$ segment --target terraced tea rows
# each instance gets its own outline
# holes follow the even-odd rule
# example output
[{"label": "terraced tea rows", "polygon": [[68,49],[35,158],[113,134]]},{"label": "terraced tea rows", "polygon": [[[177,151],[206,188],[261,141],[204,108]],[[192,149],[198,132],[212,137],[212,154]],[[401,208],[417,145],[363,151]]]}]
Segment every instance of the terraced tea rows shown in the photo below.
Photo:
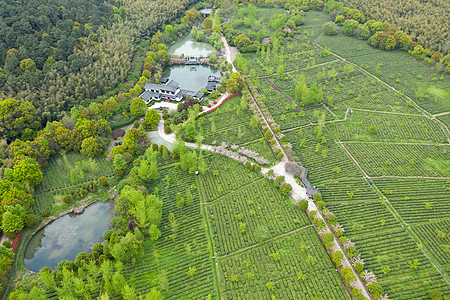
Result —
[{"label": "terraced tea rows", "polygon": [[336,133],[340,141],[380,141],[403,142],[427,142],[446,143],[449,137],[440,124],[426,117],[400,115],[358,111],[356,110],[351,115],[348,121],[344,122],[336,123],[335,126],[330,127],[332,131]]},{"label": "terraced tea rows", "polygon": [[223,274],[222,284],[225,291],[223,299],[242,299],[250,296],[255,299],[269,299],[272,295],[279,299],[325,299],[349,299],[342,286],[342,281],[334,269],[322,246],[314,230],[308,227],[290,235],[267,243],[238,254],[224,257],[219,261]]},{"label": "terraced tea rows", "polygon": [[214,239],[215,251],[219,255],[223,255],[231,253],[243,248],[297,229],[310,224],[306,215],[297,208],[288,197],[282,196],[276,188],[266,179],[262,179],[252,184],[224,197],[208,206],[209,218]]}]

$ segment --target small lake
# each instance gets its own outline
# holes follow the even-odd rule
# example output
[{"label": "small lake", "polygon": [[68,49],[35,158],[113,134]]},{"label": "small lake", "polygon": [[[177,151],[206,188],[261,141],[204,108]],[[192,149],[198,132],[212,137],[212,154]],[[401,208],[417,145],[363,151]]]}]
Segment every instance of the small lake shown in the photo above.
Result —
[{"label": "small lake", "polygon": [[176,81],[180,84],[181,89],[189,90],[193,91],[197,91],[201,88],[205,88],[208,80],[209,75],[219,76],[220,78],[221,74],[220,71],[217,69],[208,65],[174,65],[169,67],[164,68],[163,75],[165,77],[167,77]]},{"label": "small lake", "polygon": [[215,49],[212,45],[202,42],[198,42],[191,40],[191,36],[192,35],[188,34],[181,40],[172,46],[168,49],[168,53],[178,55],[184,54],[184,56],[194,56],[198,57],[201,56],[205,57],[217,51]]},{"label": "small lake", "polygon": [[85,208],[84,213],[78,214],[70,213],[50,223],[36,233],[31,239],[28,244],[24,254],[24,264],[26,268],[37,273],[42,267],[48,267],[53,270],[56,269],[58,263],[63,260],[69,260],[73,261],[78,253],[90,251],[92,246],[103,239],[103,233],[110,228],[110,221],[113,217],[114,213],[114,207],[112,202],[97,202]]}]

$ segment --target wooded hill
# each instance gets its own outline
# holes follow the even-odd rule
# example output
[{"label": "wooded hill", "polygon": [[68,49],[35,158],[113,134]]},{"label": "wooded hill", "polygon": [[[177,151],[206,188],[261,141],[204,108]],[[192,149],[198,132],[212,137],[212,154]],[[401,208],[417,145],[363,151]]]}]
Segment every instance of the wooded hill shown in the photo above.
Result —
[{"label": "wooded hill", "polygon": [[369,0],[341,0],[345,6],[358,9],[370,18],[379,21],[386,21],[397,26],[401,30],[407,33],[415,40],[426,48],[443,52],[448,52],[450,45],[449,39],[450,25],[447,18],[450,14],[450,2],[446,0],[423,1],[419,0],[379,0],[375,1]]},{"label": "wooded hill", "polygon": [[41,117],[42,125],[49,121],[62,119],[63,112],[84,100],[87,104],[98,96],[110,91],[125,80],[129,72],[139,39],[151,36],[157,29],[178,16],[194,0],[158,0],[154,1],[132,0],[125,0],[117,7],[99,0],[91,1],[86,0],[64,1],[43,1],[31,0],[23,5],[12,1],[3,1],[0,6],[0,100],[11,98],[30,101],[36,108]]}]

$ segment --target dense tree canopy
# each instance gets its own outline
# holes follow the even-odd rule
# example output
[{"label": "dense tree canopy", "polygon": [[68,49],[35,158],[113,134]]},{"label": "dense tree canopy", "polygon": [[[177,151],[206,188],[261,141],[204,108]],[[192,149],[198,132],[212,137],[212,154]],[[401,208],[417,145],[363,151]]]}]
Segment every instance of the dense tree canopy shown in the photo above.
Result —
[{"label": "dense tree canopy", "polygon": [[10,98],[0,102],[0,136],[11,141],[17,138],[27,139],[34,138],[36,131],[41,127],[40,119],[34,106],[29,101],[20,101]]}]

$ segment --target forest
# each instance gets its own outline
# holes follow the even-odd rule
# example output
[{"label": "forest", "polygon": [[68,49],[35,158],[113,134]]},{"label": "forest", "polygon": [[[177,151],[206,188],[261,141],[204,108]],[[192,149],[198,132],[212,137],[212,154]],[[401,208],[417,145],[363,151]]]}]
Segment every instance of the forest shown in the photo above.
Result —
[{"label": "forest", "polygon": [[371,1],[367,0],[341,0],[343,4],[349,7],[358,9],[370,18],[375,20],[384,22],[386,21],[394,25],[399,29],[404,31],[412,37],[417,43],[422,45],[426,48],[442,52],[448,52],[450,47],[450,25],[447,18],[450,14],[450,2],[446,0],[425,1],[415,0],[402,0],[398,1],[384,0]]},{"label": "forest", "polygon": [[142,54],[139,47],[141,39],[151,36],[162,24],[169,23],[181,13],[191,1],[186,0],[174,1],[125,1],[118,7],[108,2],[79,0],[81,1],[27,1],[26,10],[22,7],[21,2],[9,1],[0,3],[0,50],[0,99],[11,98],[29,101],[34,106],[41,117],[41,128],[49,121],[60,120],[73,106],[81,103],[87,105],[99,96],[111,93],[119,84],[123,83],[129,74],[133,59]]}]

